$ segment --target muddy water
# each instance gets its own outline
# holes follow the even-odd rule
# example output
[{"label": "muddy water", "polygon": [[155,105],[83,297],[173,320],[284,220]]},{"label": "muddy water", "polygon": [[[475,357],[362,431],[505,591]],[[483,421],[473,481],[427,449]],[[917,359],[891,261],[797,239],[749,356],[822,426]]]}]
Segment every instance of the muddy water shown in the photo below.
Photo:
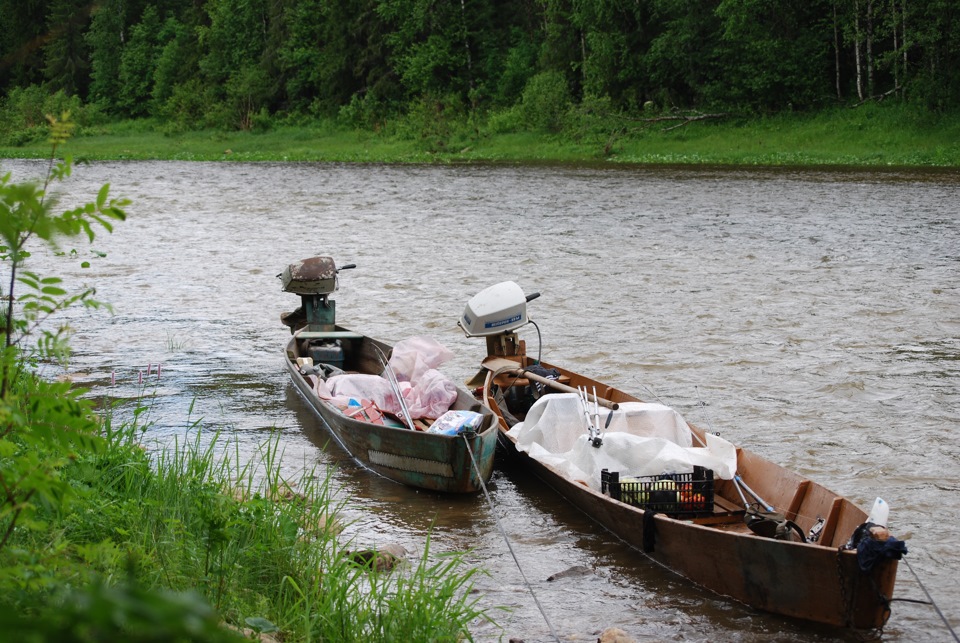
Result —
[{"label": "muddy water", "polygon": [[[268,437],[279,432],[284,471],[334,467],[334,481],[354,522],[347,533],[368,544],[395,542],[421,552],[428,530],[436,550],[471,550],[470,560],[486,569],[477,594],[498,624],[476,624],[475,639],[552,640],[547,618],[561,640],[592,641],[603,627],[619,626],[639,641],[826,641],[849,636],[762,614],[701,591],[626,548],[523,472],[498,470],[490,486],[493,508],[481,498],[439,497],[398,486],[362,470],[338,449],[283,375],[280,352],[286,337],[277,315],[298,305],[275,278],[288,262],[320,253],[359,267],[344,274],[336,305],[340,322],[388,341],[429,333],[458,353],[444,370],[459,382],[474,374],[484,343],[464,338],[454,324],[467,298],[488,285],[508,278],[541,295],[529,308],[542,333],[544,358],[674,406],[689,418],[868,507],[879,494],[892,505],[891,527],[908,542],[911,569],[901,567],[898,594],[920,600],[926,587],[955,629],[960,625],[960,502],[960,174],[942,173],[554,167],[416,167],[289,164],[102,163],[76,169],[63,199],[90,198],[103,181],[133,200],[128,221],[93,244],[104,255],[83,271],[74,258],[35,257],[35,264],[79,283],[96,283],[99,297],[115,306],[114,316],[77,312],[71,376],[107,398],[152,397],[149,436],[167,445],[202,428],[230,436],[250,458]],[[892,641],[951,639],[932,607],[897,602],[883,639]],[[3,161],[17,179],[39,176],[41,163]],[[580,572],[548,583],[547,577],[576,566]],[[528,326],[523,335],[535,350],[538,335]]]}]

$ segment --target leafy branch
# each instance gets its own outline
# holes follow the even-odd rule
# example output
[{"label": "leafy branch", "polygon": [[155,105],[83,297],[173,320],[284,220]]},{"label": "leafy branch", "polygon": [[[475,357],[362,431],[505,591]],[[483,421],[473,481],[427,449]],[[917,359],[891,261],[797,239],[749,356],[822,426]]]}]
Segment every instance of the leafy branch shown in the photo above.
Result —
[{"label": "leafy branch", "polygon": [[[57,159],[57,151],[68,139],[73,127],[66,113],[59,119],[49,118],[51,134],[51,155],[43,183],[13,182],[9,173],[0,177],[0,262],[10,266],[6,295],[0,290],[3,341],[0,354],[0,550],[6,546],[17,527],[43,529],[36,517],[38,504],[62,508],[74,491],[57,473],[80,454],[97,452],[103,445],[98,422],[90,403],[82,398],[83,391],[72,389],[68,383],[43,381],[31,367],[41,360],[62,357],[68,352],[68,327],[46,328],[51,318],[74,305],[98,308],[106,305],[94,299],[95,289],[87,287],[71,295],[59,277],[47,276],[25,269],[31,243],[43,243],[57,251],[59,240],[84,236],[91,243],[100,229],[112,233],[114,222],[125,220],[128,200],[110,197],[108,183],[99,190],[94,200],[77,207],[56,212],[58,199],[50,187],[68,178],[72,170],[71,158]],[[28,348],[25,339],[38,335],[36,346]]]}]

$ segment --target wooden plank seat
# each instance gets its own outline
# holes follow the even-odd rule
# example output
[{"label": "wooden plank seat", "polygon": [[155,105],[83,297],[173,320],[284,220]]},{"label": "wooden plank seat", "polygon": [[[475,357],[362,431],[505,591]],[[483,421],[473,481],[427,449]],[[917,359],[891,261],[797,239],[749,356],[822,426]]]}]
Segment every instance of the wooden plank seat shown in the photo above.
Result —
[{"label": "wooden plank seat", "polygon": [[363,339],[364,335],[355,332],[347,331],[301,331],[295,334],[298,339]]}]

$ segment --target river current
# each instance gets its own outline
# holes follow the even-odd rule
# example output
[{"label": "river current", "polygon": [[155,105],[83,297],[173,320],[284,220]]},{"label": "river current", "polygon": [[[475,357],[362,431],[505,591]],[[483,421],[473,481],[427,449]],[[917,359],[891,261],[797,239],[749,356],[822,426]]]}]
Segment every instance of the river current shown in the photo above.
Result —
[{"label": "river current", "polygon": [[[342,273],[336,308],[339,323],[391,343],[418,334],[437,338],[457,354],[442,370],[459,383],[471,377],[485,352],[483,341],[465,338],[455,324],[468,298],[485,287],[509,279],[542,296],[529,304],[530,317],[540,326],[543,358],[675,408],[688,418],[869,508],[878,495],[891,505],[890,529],[910,547],[898,577],[897,597],[925,600],[926,589],[955,630],[960,626],[960,269],[960,173],[942,172],[537,166],[417,166],[259,163],[111,162],[80,166],[59,190],[64,206],[92,199],[101,183],[130,200],[129,218],[75,257],[37,253],[32,267],[65,277],[69,285],[92,284],[116,312],[74,311],[74,354],[67,374],[99,396],[124,400],[150,395],[148,436],[160,444],[181,443],[200,427],[234,441],[243,456],[278,434],[284,473],[331,468],[337,493],[347,500],[348,536],[366,545],[398,543],[418,555],[429,532],[432,551],[462,551],[488,574],[477,577],[478,596],[497,624],[476,623],[475,640],[553,640],[547,618],[561,640],[595,641],[602,628],[618,626],[638,641],[855,641],[852,635],[759,613],[701,590],[641,557],[522,471],[496,470],[490,485],[491,499],[436,496],[399,486],[360,468],[338,448],[286,378],[281,355],[288,334],[278,315],[299,305],[298,298],[281,292],[277,276],[288,263],[320,253],[359,267]],[[897,601],[882,638],[891,641],[952,640],[932,606]],[[33,161],[1,161],[0,171],[20,180],[39,178],[46,165]],[[539,336],[529,325],[521,334],[536,351]],[[547,578],[572,567],[579,572],[550,582]]]}]

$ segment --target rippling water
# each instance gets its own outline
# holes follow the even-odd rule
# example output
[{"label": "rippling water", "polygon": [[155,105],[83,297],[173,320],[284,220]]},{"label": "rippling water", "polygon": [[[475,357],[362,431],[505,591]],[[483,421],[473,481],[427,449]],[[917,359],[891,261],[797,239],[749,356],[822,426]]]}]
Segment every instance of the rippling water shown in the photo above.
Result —
[{"label": "rippling water", "polygon": [[[344,274],[337,302],[339,322],[388,341],[429,333],[458,353],[444,370],[459,382],[471,376],[484,352],[483,341],[465,339],[454,324],[468,298],[490,284],[509,279],[543,295],[529,307],[543,334],[543,357],[647,397],[656,397],[747,448],[806,475],[868,508],[878,494],[892,505],[891,527],[910,546],[909,563],[955,629],[960,625],[960,502],[960,212],[960,174],[940,173],[652,168],[356,166],[325,164],[98,163],[78,168],[64,188],[64,205],[91,198],[103,182],[133,201],[129,219],[93,245],[107,255],[81,271],[76,260],[36,256],[36,264],[76,283],[90,281],[117,314],[76,312],[72,376],[101,396],[124,399],[153,394],[150,435],[167,444],[191,432],[195,423],[235,438],[245,455],[279,430],[285,471],[334,466],[336,485],[349,502],[350,534],[373,545],[394,541],[421,552],[428,531],[437,550],[471,550],[470,559],[490,572],[477,584],[498,625],[477,624],[476,639],[551,640],[550,632],[497,526],[499,519],[546,615],[562,640],[592,641],[605,626],[619,626],[639,641],[810,641],[852,637],[755,612],[695,588],[621,545],[538,482],[515,471],[497,471],[491,484],[492,510],[482,498],[439,497],[410,490],[368,474],[336,448],[284,376],[280,354],[287,335],[277,316],[299,304],[274,278],[289,262],[320,253],[359,267]],[[949,632],[929,606],[895,602],[885,641],[949,640]],[[21,180],[42,174],[40,162],[4,161],[0,169]],[[899,597],[924,599],[923,589],[905,565],[897,582]],[[545,578],[576,565],[588,572],[548,583]],[[534,349],[538,338],[529,326],[523,335]]]}]

